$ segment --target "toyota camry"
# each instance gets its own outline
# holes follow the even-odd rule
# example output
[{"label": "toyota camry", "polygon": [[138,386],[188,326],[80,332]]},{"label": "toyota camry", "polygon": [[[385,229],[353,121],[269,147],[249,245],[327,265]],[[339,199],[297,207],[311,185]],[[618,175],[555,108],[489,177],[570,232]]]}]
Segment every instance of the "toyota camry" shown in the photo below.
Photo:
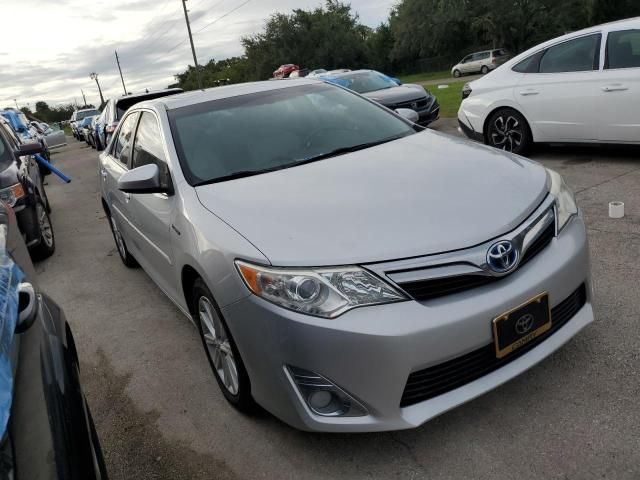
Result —
[{"label": "toyota camry", "polygon": [[258,404],[295,428],[320,431],[374,431],[412,428],[515,377],[555,351],[593,320],[587,240],[582,215],[561,176],[528,159],[415,126],[415,112],[386,108],[347,89],[316,80],[298,79],[289,81],[249,83],[180,94],[137,104],[124,115],[112,142],[99,159],[102,201],[121,260],[129,267],[140,265],[184,314],[196,324],[212,373],[227,401],[244,412]]}]

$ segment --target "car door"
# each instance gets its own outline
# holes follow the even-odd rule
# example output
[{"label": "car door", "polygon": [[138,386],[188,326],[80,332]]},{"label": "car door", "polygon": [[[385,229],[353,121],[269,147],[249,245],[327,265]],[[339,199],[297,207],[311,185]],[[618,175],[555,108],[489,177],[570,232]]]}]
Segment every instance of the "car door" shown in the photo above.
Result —
[{"label": "car door", "polygon": [[119,231],[125,237],[125,241],[128,245],[131,234],[131,224],[128,211],[128,206],[130,195],[118,190],[118,180],[128,169],[129,160],[131,155],[132,144],[135,127],[139,115],[138,112],[133,112],[126,117],[117,133],[117,138],[111,143],[111,148],[100,157],[100,177],[102,184],[103,197],[108,205],[112,218],[117,224]]},{"label": "car door", "polygon": [[597,126],[598,140],[605,142],[640,142],[640,29],[630,29],[609,32],[606,39],[606,45],[604,51],[604,67],[601,73],[597,103]]},{"label": "car door", "polygon": [[[165,292],[175,299],[179,298],[176,287],[174,258],[171,241],[171,227],[175,209],[175,196],[164,193],[131,193],[128,205],[133,227],[131,240],[128,244],[134,256],[142,265],[147,272]],[[131,169],[150,164],[156,164],[160,171],[161,185],[172,191],[172,182],[164,147],[164,141],[157,117],[152,111],[145,110],[141,113],[133,145],[133,151],[131,159]]]},{"label": "car door", "polygon": [[465,57],[461,62],[460,67],[462,73],[468,73],[472,71],[473,67],[473,63],[475,56],[475,54],[470,54]]},{"label": "car door", "polygon": [[514,95],[530,125],[535,141],[590,141],[595,139],[595,113],[596,100],[599,95],[601,84],[599,65],[601,33],[582,35],[582,36],[561,42],[535,54],[534,65],[530,72],[523,75],[521,80],[515,88]]}]

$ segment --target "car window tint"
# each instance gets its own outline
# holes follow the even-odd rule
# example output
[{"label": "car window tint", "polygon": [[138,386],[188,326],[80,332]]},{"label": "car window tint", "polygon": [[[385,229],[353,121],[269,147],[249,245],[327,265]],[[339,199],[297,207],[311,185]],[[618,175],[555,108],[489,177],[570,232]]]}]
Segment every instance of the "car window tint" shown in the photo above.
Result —
[{"label": "car window tint", "polygon": [[606,68],[611,69],[636,68],[640,68],[640,30],[630,30],[611,32],[608,34],[606,55],[607,59]]},{"label": "car window tint", "polygon": [[126,166],[128,163],[133,133],[138,116],[137,112],[127,116],[123,122],[113,148],[113,156]]},{"label": "car window tint", "polygon": [[246,171],[260,171],[289,166],[335,150],[373,142],[383,141],[415,133],[408,124],[377,105],[341,88],[324,84],[313,84],[302,86],[285,88],[202,103],[169,111],[174,140],[177,146],[181,164],[192,184],[209,181]]},{"label": "car window tint", "polygon": [[593,70],[596,56],[596,52],[599,42],[600,34],[595,34],[582,37],[564,42],[558,45],[553,46],[547,49],[541,59],[539,69],[539,73],[550,73],[571,72],[586,71]]},{"label": "car window tint", "polygon": [[168,167],[165,158],[161,134],[158,123],[154,115],[148,112],[142,112],[136,133],[133,150],[132,161],[132,168],[138,167],[150,164],[156,164],[160,171],[161,185],[166,188],[169,182]]}]

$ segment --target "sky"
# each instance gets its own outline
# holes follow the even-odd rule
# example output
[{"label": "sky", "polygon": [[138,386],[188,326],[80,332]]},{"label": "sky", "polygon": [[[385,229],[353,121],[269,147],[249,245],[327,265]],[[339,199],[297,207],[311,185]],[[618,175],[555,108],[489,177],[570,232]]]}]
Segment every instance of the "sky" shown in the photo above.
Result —
[{"label": "sky", "polygon": [[[0,43],[0,107],[27,106],[34,110],[36,101],[43,100],[52,105],[77,101],[82,104],[82,89],[89,103],[100,104],[96,83],[88,75],[96,71],[105,99],[124,94],[113,51],[118,51],[127,91],[132,92],[164,88],[175,81],[173,75],[183,71],[193,60],[188,40],[181,0],[0,0],[0,14],[2,18],[2,39]],[[296,8],[310,9],[324,4],[323,0],[187,0],[198,61],[203,64],[214,58],[218,60],[242,54],[241,37],[260,32],[269,16],[277,12],[287,13]],[[375,27],[387,18],[390,10],[397,0],[351,0],[352,9],[358,13],[363,24]]]}]

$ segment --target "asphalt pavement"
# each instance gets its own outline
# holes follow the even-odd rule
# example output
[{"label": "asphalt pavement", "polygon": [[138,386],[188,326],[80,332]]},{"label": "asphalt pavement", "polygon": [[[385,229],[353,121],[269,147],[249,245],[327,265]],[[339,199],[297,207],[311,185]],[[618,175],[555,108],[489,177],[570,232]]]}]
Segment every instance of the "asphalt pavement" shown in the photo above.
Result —
[{"label": "asphalt pavement", "polygon": [[[69,145],[53,153],[54,163],[74,180],[68,186],[49,176],[47,185],[57,246],[55,256],[37,265],[43,288],[63,307],[74,332],[82,364],[82,382],[96,421],[111,479],[327,479],[331,478],[528,479],[640,479],[640,324],[638,303],[640,272],[640,149],[607,147],[544,147],[531,156],[564,175],[586,215],[592,255],[596,321],[544,362],[501,387],[414,430],[372,434],[315,434],[296,431],[265,412],[247,417],[236,412],[225,401],[210,372],[196,330],[140,269],[130,270],[121,263],[100,204],[96,151],[70,137]],[[625,201],[627,217],[617,220],[607,218],[607,204],[614,200]],[[433,128],[456,134],[454,122],[439,120]]]}]

